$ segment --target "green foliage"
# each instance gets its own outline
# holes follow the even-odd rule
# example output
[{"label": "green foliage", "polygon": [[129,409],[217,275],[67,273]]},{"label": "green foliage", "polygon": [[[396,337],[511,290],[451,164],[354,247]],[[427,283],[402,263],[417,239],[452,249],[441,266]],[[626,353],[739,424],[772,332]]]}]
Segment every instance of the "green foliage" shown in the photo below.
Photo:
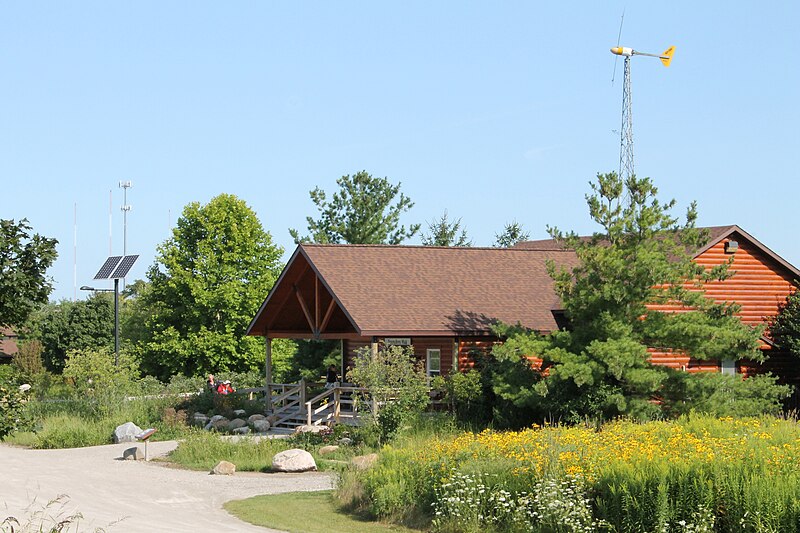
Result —
[{"label": "green foliage", "polygon": [[138,316],[145,316],[146,330],[136,333],[145,337],[136,349],[145,371],[162,379],[178,373],[193,375],[260,368],[264,359],[264,340],[245,336],[246,330],[259,305],[272,286],[280,270],[281,248],[273,243],[270,234],[264,231],[254,212],[240,199],[223,193],[206,204],[192,203],[186,206],[170,239],[159,246],[156,263],[148,271],[149,284],[138,297],[147,312],[137,311]]},{"label": "green foliage", "polygon": [[52,282],[46,275],[46,271],[53,263],[57,256],[56,246],[57,240],[30,233],[31,227],[25,218],[16,223],[12,220],[0,219],[0,326],[18,326],[25,323],[31,313],[40,305],[46,303],[52,288]]},{"label": "green foliage", "polygon": [[[534,332],[498,331],[500,335],[511,334],[507,342],[493,351],[498,363],[495,394],[519,408],[534,408],[559,420],[577,422],[585,417],[608,418],[624,415],[647,419],[659,415],[660,407],[651,400],[660,394],[672,371],[649,363],[648,348],[687,352],[699,359],[764,359],[758,348],[761,329],[745,326],[735,315],[736,305],[718,304],[705,297],[701,287],[702,281],[728,278],[727,263],[708,270],[694,262],[692,252],[700,248],[707,236],[695,228],[696,210],[692,203],[682,225],[671,214],[675,200],[662,204],[656,197],[658,191],[650,180],[632,177],[624,181],[614,173],[599,175],[587,200],[591,217],[603,229],[586,240],[551,227],[550,234],[566,248],[575,251],[580,265],[570,270],[547,265],[572,328],[543,337]],[[529,356],[542,358],[544,371],[521,370]],[[681,313],[657,310],[654,305],[680,306]]]},{"label": "green foliage", "polygon": [[693,411],[720,417],[728,416],[735,417],[750,417],[765,414],[779,415],[782,410],[782,401],[791,395],[792,387],[788,385],[778,385],[777,378],[769,374],[752,376],[744,379],[739,375],[727,375],[716,373],[704,373],[690,374],[676,371],[665,384],[663,393],[664,401],[664,411],[671,416],[687,414]]},{"label": "green foliage", "polygon": [[32,315],[26,337],[40,341],[43,349],[43,361],[47,369],[54,372],[59,372],[63,369],[68,352],[76,350],[114,349],[114,310],[113,297],[106,293],[94,293],[85,300],[71,301],[65,299],[55,303],[49,303],[38,310]]},{"label": "green foliage", "polygon": [[400,191],[400,183],[393,185],[385,178],[374,178],[364,170],[352,175],[346,175],[336,180],[340,190],[334,193],[329,202],[325,192],[318,187],[310,192],[310,197],[320,213],[318,220],[307,217],[309,235],[302,238],[296,229],[288,230],[296,242],[367,244],[398,244],[417,233],[420,227],[419,223],[412,225],[407,229],[399,223],[401,215],[413,207],[413,202]]},{"label": "green foliage", "polygon": [[196,469],[209,470],[219,461],[224,460],[234,463],[239,471],[269,471],[275,454],[291,447],[282,439],[262,439],[258,441],[252,441],[234,442],[221,439],[216,433],[199,430],[195,430],[169,455],[170,460],[187,467]]},{"label": "green foliage", "polygon": [[424,410],[430,401],[426,375],[421,361],[417,361],[412,347],[392,346],[385,346],[375,354],[367,347],[357,350],[354,365],[349,374],[351,380],[357,385],[368,389],[372,400],[379,405],[377,420],[372,421],[380,427],[380,435],[382,442],[391,439],[403,423],[412,419]]},{"label": "green foliage", "polygon": [[511,223],[506,224],[502,232],[498,234],[495,234],[495,242],[493,246],[497,247],[506,248],[512,247],[519,242],[527,240],[530,238],[529,232],[525,231],[522,225],[516,221],[512,221]]},{"label": "green foliage", "polygon": [[487,411],[488,406],[483,373],[471,368],[468,372],[450,372],[446,377],[438,376],[432,380],[432,388],[442,394],[444,400],[449,406],[451,412],[460,420],[465,422],[484,423],[489,421],[491,415]]},{"label": "green foliage", "polygon": [[635,532],[647,531],[800,532],[800,472],[797,460],[798,424],[769,417],[742,419],[721,419],[693,415],[676,421],[641,424],[619,421],[595,429],[551,427],[514,433],[449,434],[445,431],[412,440],[398,440],[382,450],[380,460],[372,469],[345,476],[338,491],[351,495],[349,507],[367,509],[380,518],[404,523],[432,518],[432,532],[508,532],[604,531]]},{"label": "green foliage", "polygon": [[13,383],[3,383],[0,387],[0,440],[5,439],[9,435],[21,429],[27,428],[30,423],[30,419],[26,410],[26,405],[28,401],[28,394]]},{"label": "green foliage", "polygon": [[296,351],[291,358],[289,371],[285,376],[286,382],[294,382],[302,378],[312,382],[317,381],[324,375],[329,365],[333,364],[338,368],[341,363],[340,341],[324,340],[297,340],[296,345]]},{"label": "green foliage", "polygon": [[34,340],[29,340],[21,343],[18,352],[13,359],[12,364],[18,371],[23,380],[27,382],[34,382],[44,371],[44,367],[42,361],[42,356],[43,348],[41,342]]},{"label": "green foliage", "polygon": [[467,247],[472,246],[472,242],[467,235],[466,229],[462,227],[461,218],[452,221],[448,220],[448,214],[446,210],[440,219],[428,223],[428,233],[422,235],[422,243],[424,246],[461,247]]},{"label": "green foliage", "polygon": [[137,381],[139,370],[135,360],[125,353],[120,354],[119,365],[115,365],[115,356],[111,351],[104,349],[96,350],[77,350],[68,353],[66,364],[63,371],[63,377],[68,380],[74,385],[73,393],[76,397],[85,398],[93,402],[98,416],[106,416],[127,396],[137,392]]},{"label": "green foliage", "polygon": [[787,351],[795,356],[800,357],[800,290],[797,290],[790,295],[786,299],[780,306],[778,314],[770,321],[769,328],[771,334],[780,348]]}]

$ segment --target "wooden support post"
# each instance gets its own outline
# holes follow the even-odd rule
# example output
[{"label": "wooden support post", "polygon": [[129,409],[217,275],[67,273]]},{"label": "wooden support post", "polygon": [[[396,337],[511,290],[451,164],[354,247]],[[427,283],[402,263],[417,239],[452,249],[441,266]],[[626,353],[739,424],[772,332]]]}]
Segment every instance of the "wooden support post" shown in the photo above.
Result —
[{"label": "wooden support post", "polygon": [[[300,413],[307,409],[306,404],[306,382],[305,378],[301,378],[299,382],[299,409]],[[311,410],[308,408],[307,413],[308,426],[312,424],[311,417]]]},{"label": "wooden support post", "polygon": [[340,412],[341,392],[339,386],[336,386],[334,390],[334,420],[338,423],[340,420]]},{"label": "wooden support post", "polygon": [[266,413],[271,413],[272,409],[271,387],[272,381],[272,339],[266,336],[265,345],[266,343],[265,358],[265,385],[266,389],[265,404]]},{"label": "wooden support post", "polygon": [[372,337],[371,344],[371,351],[373,359],[377,358],[378,352],[378,338],[376,337]]}]

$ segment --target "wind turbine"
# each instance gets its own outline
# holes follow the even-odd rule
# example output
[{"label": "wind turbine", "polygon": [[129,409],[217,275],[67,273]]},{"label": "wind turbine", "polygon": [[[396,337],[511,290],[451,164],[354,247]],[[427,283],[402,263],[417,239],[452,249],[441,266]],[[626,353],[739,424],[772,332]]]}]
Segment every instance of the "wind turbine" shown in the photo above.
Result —
[{"label": "wind turbine", "polygon": [[634,165],[633,121],[632,116],[630,62],[631,56],[638,55],[659,58],[665,67],[669,67],[675,47],[671,46],[660,55],[636,51],[631,48],[623,47],[619,45],[610,49],[616,55],[624,57],[624,72],[623,95],[621,139],[620,164],[620,177],[626,180],[635,174]]}]

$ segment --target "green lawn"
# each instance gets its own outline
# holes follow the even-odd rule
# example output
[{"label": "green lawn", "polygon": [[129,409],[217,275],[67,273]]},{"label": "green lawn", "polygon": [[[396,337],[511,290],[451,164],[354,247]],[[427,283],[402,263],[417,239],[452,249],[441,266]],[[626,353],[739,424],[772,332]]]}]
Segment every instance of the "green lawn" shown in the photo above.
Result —
[{"label": "green lawn", "polygon": [[384,533],[388,532],[411,533],[419,531],[397,526],[362,520],[336,510],[332,500],[332,491],[321,491],[319,492],[298,492],[273,495],[264,495],[246,499],[227,502],[223,507],[229,512],[240,519],[255,525],[288,531],[292,533]]}]

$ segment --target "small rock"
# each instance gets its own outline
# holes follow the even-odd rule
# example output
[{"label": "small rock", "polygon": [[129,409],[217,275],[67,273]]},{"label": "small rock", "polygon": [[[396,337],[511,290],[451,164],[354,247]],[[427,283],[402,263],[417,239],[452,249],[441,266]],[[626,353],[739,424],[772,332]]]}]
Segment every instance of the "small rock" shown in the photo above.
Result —
[{"label": "small rock", "polygon": [[233,430],[247,426],[247,422],[240,418],[235,418],[228,423],[228,428],[229,430]]},{"label": "small rock", "polygon": [[338,440],[339,444],[346,446],[352,445],[353,440],[347,437],[343,437]]},{"label": "small rock", "polygon": [[210,422],[209,417],[204,414],[200,413],[195,413],[192,418],[192,425],[199,426],[204,426]]},{"label": "small rock", "polygon": [[301,425],[296,428],[294,432],[296,434],[308,433],[312,433],[316,434],[318,433],[331,431],[328,427],[321,425]]},{"label": "small rock", "polygon": [[251,424],[257,420],[265,420],[266,418],[264,415],[260,414],[254,414],[247,418],[248,423]]},{"label": "small rock", "polygon": [[134,447],[126,449],[123,453],[123,460],[144,460],[144,455],[142,451],[141,451],[139,447]]},{"label": "small rock", "polygon": [[251,424],[255,432],[263,433],[267,432],[271,428],[270,422],[265,419],[259,419],[252,422]]},{"label": "small rock", "polygon": [[246,411],[242,409],[237,409],[233,411],[233,412],[236,417],[241,417],[245,415],[246,413]]},{"label": "small rock", "polygon": [[303,472],[312,470],[316,470],[316,464],[311,454],[305,450],[299,449],[291,449],[278,453],[273,457],[272,466],[273,470],[281,472]]},{"label": "small rock", "polygon": [[210,422],[211,428],[220,431],[224,431],[228,429],[229,420],[224,417],[220,418],[215,421]]},{"label": "small rock", "polygon": [[245,435],[250,433],[250,428],[246,426],[235,428],[231,432],[237,435]]},{"label": "small rock", "polygon": [[227,461],[220,461],[213,467],[210,473],[216,475],[234,475],[236,468],[234,464]]},{"label": "small rock", "polygon": [[113,443],[132,442],[136,442],[136,435],[142,432],[142,429],[132,422],[128,422],[117,427],[113,433]]},{"label": "small rock", "polygon": [[326,455],[331,454],[339,450],[339,446],[335,445],[328,445],[320,448],[318,453],[321,455]]},{"label": "small rock", "polygon": [[364,470],[368,469],[373,466],[376,461],[377,461],[379,456],[375,453],[371,453],[366,455],[358,456],[352,458],[351,463],[356,469],[360,470]]},{"label": "small rock", "polygon": [[26,383],[19,386],[19,391],[23,393],[27,392],[31,389],[31,385]]},{"label": "small rock", "polygon": [[218,415],[213,415],[210,420],[212,423],[223,419],[228,420],[222,415],[220,415],[216,414]]}]

